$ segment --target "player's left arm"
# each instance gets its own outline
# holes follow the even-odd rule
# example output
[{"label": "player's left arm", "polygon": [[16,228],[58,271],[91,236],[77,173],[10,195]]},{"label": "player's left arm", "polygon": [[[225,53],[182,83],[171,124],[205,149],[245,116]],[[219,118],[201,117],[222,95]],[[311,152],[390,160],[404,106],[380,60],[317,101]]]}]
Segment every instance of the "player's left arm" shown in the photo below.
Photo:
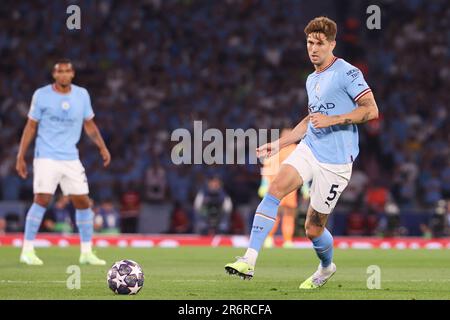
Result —
[{"label": "player's left arm", "polygon": [[84,130],[89,137],[97,146],[102,157],[104,164],[106,168],[109,164],[111,160],[111,156],[108,149],[94,120],[92,118],[84,121]]},{"label": "player's left arm", "polygon": [[358,99],[356,102],[358,106],[352,111],[348,113],[339,115],[331,116],[324,115],[319,113],[315,113],[311,115],[311,122],[315,128],[323,128],[335,125],[361,124],[374,119],[378,119],[378,108],[374,96],[372,92],[368,92]]}]

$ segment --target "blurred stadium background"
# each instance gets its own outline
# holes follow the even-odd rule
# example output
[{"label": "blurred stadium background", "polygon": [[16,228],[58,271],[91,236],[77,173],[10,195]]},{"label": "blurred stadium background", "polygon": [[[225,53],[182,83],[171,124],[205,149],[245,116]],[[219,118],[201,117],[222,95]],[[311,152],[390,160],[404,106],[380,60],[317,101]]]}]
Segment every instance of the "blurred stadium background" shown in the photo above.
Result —
[{"label": "blurred stadium background", "polygon": [[[81,159],[86,168],[96,215],[96,232],[104,234],[132,233],[149,234],[201,234],[213,236],[217,232],[200,227],[202,213],[218,212],[227,217],[225,234],[247,236],[259,197],[260,167],[256,165],[174,165],[169,156],[174,143],[170,141],[171,132],[178,128],[192,129],[193,120],[201,120],[212,128],[280,128],[293,125],[306,114],[305,79],[312,70],[306,51],[303,29],[310,19],[319,15],[327,15],[339,24],[336,54],[360,68],[374,92],[380,111],[380,118],[360,127],[360,155],[355,164],[352,179],[331,217],[330,228],[336,236],[354,236],[443,238],[450,235],[450,133],[449,116],[450,94],[448,83],[450,76],[450,4],[447,0],[355,1],[307,0],[277,1],[253,0],[193,1],[154,0],[128,1],[100,0],[85,1],[3,0],[0,7],[0,234],[6,243],[23,230],[24,216],[32,200],[32,179],[20,180],[15,171],[15,157],[33,91],[51,81],[50,71],[56,58],[69,57],[76,67],[75,83],[87,88],[90,92],[98,125],[112,154],[112,166],[105,171],[95,147],[84,137],[79,145]],[[57,234],[74,232],[73,210],[64,198],[56,196],[40,230]],[[381,30],[366,29],[366,7],[375,3],[381,7]],[[81,7],[81,30],[68,30],[66,9],[72,3]],[[296,236],[302,237],[307,202],[302,201],[298,209]],[[232,207],[222,210],[224,199],[229,199]],[[32,147],[27,161],[31,171]],[[198,201],[201,192],[207,201]],[[240,144],[231,148],[246,148]]]}]

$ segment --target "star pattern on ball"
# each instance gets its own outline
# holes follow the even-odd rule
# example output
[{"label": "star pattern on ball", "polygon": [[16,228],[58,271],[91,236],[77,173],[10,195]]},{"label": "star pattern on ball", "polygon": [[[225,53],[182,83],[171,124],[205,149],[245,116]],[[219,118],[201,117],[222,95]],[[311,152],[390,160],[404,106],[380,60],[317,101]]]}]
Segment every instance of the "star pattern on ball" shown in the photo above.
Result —
[{"label": "star pattern on ball", "polygon": [[134,287],[129,287],[130,293],[131,294],[136,294],[141,288],[140,286],[139,288],[137,281]]},{"label": "star pattern on ball", "polygon": [[129,266],[131,267],[131,271],[130,274],[133,274],[137,276],[138,278],[139,276],[142,272],[140,267],[136,264],[135,266]]},{"label": "star pattern on ball", "polygon": [[[108,285],[113,292],[117,294],[137,294],[141,289],[143,285],[144,275],[142,269],[139,264],[134,261],[130,260],[122,260],[115,263],[110,269],[107,274]],[[119,270],[122,270],[122,274],[120,274]]]}]

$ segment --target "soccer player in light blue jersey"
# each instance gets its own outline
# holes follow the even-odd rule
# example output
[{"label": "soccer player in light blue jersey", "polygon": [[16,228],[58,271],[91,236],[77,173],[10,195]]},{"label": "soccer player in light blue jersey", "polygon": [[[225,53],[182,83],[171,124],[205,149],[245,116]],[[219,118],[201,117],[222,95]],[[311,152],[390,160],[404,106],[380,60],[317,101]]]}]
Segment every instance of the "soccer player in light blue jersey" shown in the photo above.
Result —
[{"label": "soccer player in light blue jersey", "polygon": [[79,260],[80,264],[105,265],[105,261],[98,258],[92,251],[93,220],[94,214],[90,206],[89,190],[85,170],[79,159],[78,150],[76,146],[80,139],[82,128],[99,149],[105,167],[109,165],[111,158],[108,150],[94,121],[94,115],[89,95],[87,90],[71,83],[75,73],[71,62],[66,59],[60,59],[54,66],[53,73],[54,83],[37,89],[33,95],[27,122],[22,135],[16,163],[16,169],[20,177],[26,180],[28,173],[25,158],[29,146],[37,133],[33,164],[33,183],[34,201],[27,213],[23,246],[20,258],[20,262],[30,265],[43,265],[42,260],[38,258],[34,250],[34,241],[45,212],[59,184],[63,193],[69,196],[76,210],[76,223],[79,230],[81,252]]},{"label": "soccer player in light blue jersey", "polygon": [[236,262],[227,264],[225,268],[228,273],[238,275],[244,279],[252,279],[257,257],[265,238],[271,229],[275,221],[280,201],[284,196],[299,188],[305,183],[312,182],[310,192],[310,203],[305,224],[306,234],[311,241],[320,263],[315,273],[300,285],[300,289],[314,289],[323,286],[336,271],[336,266],[333,262],[333,237],[326,228],[327,220],[342,192],[348,184],[351,175],[352,165],[359,152],[357,125],[378,118],[378,109],[373,95],[360,70],[344,60],[333,55],[337,27],[335,22],[325,17],[317,17],[308,23],[305,29],[308,55],[316,71],[308,76],[306,83],[309,114],[299,122],[290,134],[274,142],[260,146],[257,150],[258,157],[272,156],[285,146],[301,141],[297,147],[283,163],[268,192],[257,208],[251,233],[249,246],[243,258],[239,256]]}]

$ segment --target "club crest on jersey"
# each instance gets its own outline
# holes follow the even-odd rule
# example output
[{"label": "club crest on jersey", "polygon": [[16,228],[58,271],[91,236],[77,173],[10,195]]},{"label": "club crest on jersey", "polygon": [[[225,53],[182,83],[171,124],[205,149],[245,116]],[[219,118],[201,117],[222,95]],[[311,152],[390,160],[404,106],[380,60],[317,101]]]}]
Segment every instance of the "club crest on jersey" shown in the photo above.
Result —
[{"label": "club crest on jersey", "polygon": [[315,91],[317,95],[319,95],[320,89],[320,85],[318,82],[315,87]]},{"label": "club crest on jersey", "polygon": [[320,86],[319,82],[317,82],[314,88],[315,94],[316,99],[320,100],[319,91],[320,93]]},{"label": "club crest on jersey", "polygon": [[68,110],[70,108],[70,104],[66,101],[62,102],[61,106],[63,110]]}]

